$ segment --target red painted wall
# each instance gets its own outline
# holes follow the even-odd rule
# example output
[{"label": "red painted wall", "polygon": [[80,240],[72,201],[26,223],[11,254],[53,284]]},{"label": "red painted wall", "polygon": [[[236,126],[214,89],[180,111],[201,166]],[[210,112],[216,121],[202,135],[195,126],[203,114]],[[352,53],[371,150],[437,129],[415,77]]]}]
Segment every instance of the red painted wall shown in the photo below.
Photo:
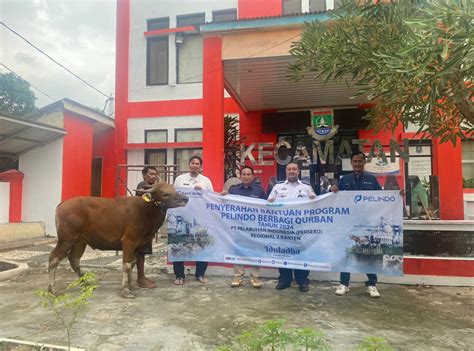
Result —
[{"label": "red painted wall", "polygon": [[[117,0],[116,29],[116,66],[115,101],[115,121],[116,133],[115,144],[116,160],[117,164],[126,164],[127,160],[125,146],[127,139],[128,93],[129,82],[128,75],[129,62],[130,12],[130,0]],[[118,195],[125,195],[126,190],[123,186]],[[126,172],[122,172],[121,176],[126,182]]]},{"label": "red painted wall", "polygon": [[[241,137],[246,147],[255,142],[269,142],[276,143],[276,133],[263,133],[262,128],[263,124],[262,119],[263,113],[261,112],[248,112],[250,113],[240,115],[240,127]],[[254,168],[256,177],[260,177],[264,189],[267,189],[270,177],[276,176],[276,163],[271,166],[259,166],[253,165],[247,158],[246,165],[253,167]],[[258,155],[256,151],[252,154],[257,161]]]},{"label": "red painted wall", "polygon": [[452,259],[447,258],[445,259],[440,258],[434,259],[427,257],[422,258],[404,257],[404,273],[407,274],[419,275],[442,276],[472,277],[474,277],[474,260],[464,259],[460,258]]},{"label": "red painted wall", "polygon": [[[163,116],[178,116],[203,115],[203,99],[182,99],[180,100],[157,101],[139,102],[130,102],[128,105],[128,118],[142,118],[151,117],[153,118]],[[224,98],[224,113],[237,113],[241,114],[243,113],[235,102],[230,98]]]},{"label": "red painted wall", "polygon": [[203,73],[203,144],[203,173],[210,178],[216,191],[220,191],[224,183],[224,118],[224,80],[222,56],[222,37],[205,37],[203,43]]},{"label": "red painted wall", "polygon": [[62,185],[62,201],[70,198],[84,195],[89,196],[91,188],[92,149],[93,137],[93,131],[92,124],[88,121],[79,117],[70,115],[65,112],[64,119],[64,128],[67,132],[63,142],[63,162]]},{"label": "red painted wall", "polygon": [[249,18],[261,17],[272,16],[278,16],[282,14],[282,0],[238,0],[238,19]]},{"label": "red painted wall", "polygon": [[115,131],[112,127],[100,134],[94,135],[93,140],[93,157],[102,157],[102,190],[101,197],[115,197],[116,167],[116,153],[112,145],[115,145]]},{"label": "red painted wall", "polygon": [[461,141],[458,139],[455,147],[449,142],[441,144],[438,139],[433,139],[433,174],[438,176],[439,180],[440,202],[440,218],[447,220],[464,220],[463,186],[462,179],[462,156]]},{"label": "red painted wall", "polygon": [[22,221],[22,182],[24,177],[23,173],[17,170],[10,170],[0,173],[0,182],[7,182],[10,184],[9,207],[9,223],[18,223]]}]

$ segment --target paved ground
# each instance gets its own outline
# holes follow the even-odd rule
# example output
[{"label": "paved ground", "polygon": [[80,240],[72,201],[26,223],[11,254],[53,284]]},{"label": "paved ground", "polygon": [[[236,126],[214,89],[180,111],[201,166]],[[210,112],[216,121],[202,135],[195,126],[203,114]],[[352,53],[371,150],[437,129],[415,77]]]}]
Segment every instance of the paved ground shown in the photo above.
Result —
[{"label": "paved ground", "polygon": [[[120,297],[120,257],[113,252],[86,251],[83,266],[97,274],[100,285],[85,314],[80,315],[73,338],[73,345],[93,350],[213,350],[217,345],[229,344],[233,337],[269,319],[285,319],[290,327],[313,327],[325,331],[333,348],[337,350],[350,350],[366,336],[383,336],[395,348],[401,350],[472,350],[474,343],[474,288],[422,287],[391,285],[378,285],[383,298],[376,300],[369,298],[360,284],[356,284],[346,297],[338,297],[333,294],[334,282],[311,282],[309,293],[300,293],[296,287],[279,292],[274,289],[276,280],[265,280],[265,286],[259,291],[248,285],[235,289],[229,288],[229,278],[212,276],[209,285],[203,286],[189,278],[181,288],[173,285],[173,276],[165,273],[166,253],[163,245],[155,245],[155,253],[147,262],[147,270],[160,286],[153,290],[138,289],[136,299],[128,300]],[[64,344],[65,336],[51,312],[40,307],[33,291],[47,286],[46,259],[52,248],[51,243],[42,242],[36,245],[20,248],[0,248],[0,260],[15,260],[28,263],[30,267],[27,273],[0,284],[0,336],[53,344]],[[62,263],[57,275],[58,289],[63,289],[75,277],[66,263]]]}]

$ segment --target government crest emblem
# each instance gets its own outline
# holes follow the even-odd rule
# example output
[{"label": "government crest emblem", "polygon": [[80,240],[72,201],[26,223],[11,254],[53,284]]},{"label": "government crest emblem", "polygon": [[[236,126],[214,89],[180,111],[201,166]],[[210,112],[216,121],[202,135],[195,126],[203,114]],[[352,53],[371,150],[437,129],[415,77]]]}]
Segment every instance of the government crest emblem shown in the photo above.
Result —
[{"label": "government crest emblem", "polygon": [[338,130],[338,125],[334,125],[334,118],[333,111],[329,109],[323,110],[311,110],[311,127],[307,127],[308,134],[315,140],[320,141],[325,141],[330,139],[337,134]]}]

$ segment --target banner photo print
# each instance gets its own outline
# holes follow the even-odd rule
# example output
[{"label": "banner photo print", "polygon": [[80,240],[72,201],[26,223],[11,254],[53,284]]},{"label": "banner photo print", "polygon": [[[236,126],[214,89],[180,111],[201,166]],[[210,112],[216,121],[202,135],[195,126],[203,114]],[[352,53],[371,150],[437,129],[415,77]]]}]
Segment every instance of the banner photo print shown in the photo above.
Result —
[{"label": "banner photo print", "polygon": [[177,188],[178,191],[189,196],[189,203],[184,207],[168,210],[168,253],[170,261],[205,261],[279,268],[292,268],[319,271],[374,273],[393,275],[403,275],[403,201],[398,191],[344,191],[322,195],[313,200],[281,200],[271,203],[264,200],[232,195],[222,195],[209,191],[198,191],[187,188]]}]

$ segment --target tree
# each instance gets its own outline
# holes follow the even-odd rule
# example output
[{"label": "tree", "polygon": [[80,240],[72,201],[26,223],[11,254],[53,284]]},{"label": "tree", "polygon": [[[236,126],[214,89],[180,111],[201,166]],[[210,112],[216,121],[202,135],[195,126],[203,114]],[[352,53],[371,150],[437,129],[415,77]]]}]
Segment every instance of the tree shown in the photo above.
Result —
[{"label": "tree", "polygon": [[441,142],[456,142],[457,138],[473,132],[474,123],[473,50],[474,32],[471,27],[474,20],[474,8],[472,0],[430,0],[368,1],[346,0],[340,8],[333,13],[334,19],[329,21],[306,23],[300,41],[292,45],[291,53],[296,59],[290,67],[290,76],[296,80],[309,73],[325,82],[353,80],[357,91],[356,96],[366,96],[369,101],[375,102],[375,107],[369,110],[366,116],[370,121],[370,127],[377,131],[387,126],[394,128],[401,123],[406,127],[410,123],[417,125],[419,133],[441,138]]},{"label": "tree", "polygon": [[35,111],[35,102],[36,98],[34,94],[30,89],[30,84],[12,73],[0,74],[0,112],[4,112],[14,116],[25,116]]}]

